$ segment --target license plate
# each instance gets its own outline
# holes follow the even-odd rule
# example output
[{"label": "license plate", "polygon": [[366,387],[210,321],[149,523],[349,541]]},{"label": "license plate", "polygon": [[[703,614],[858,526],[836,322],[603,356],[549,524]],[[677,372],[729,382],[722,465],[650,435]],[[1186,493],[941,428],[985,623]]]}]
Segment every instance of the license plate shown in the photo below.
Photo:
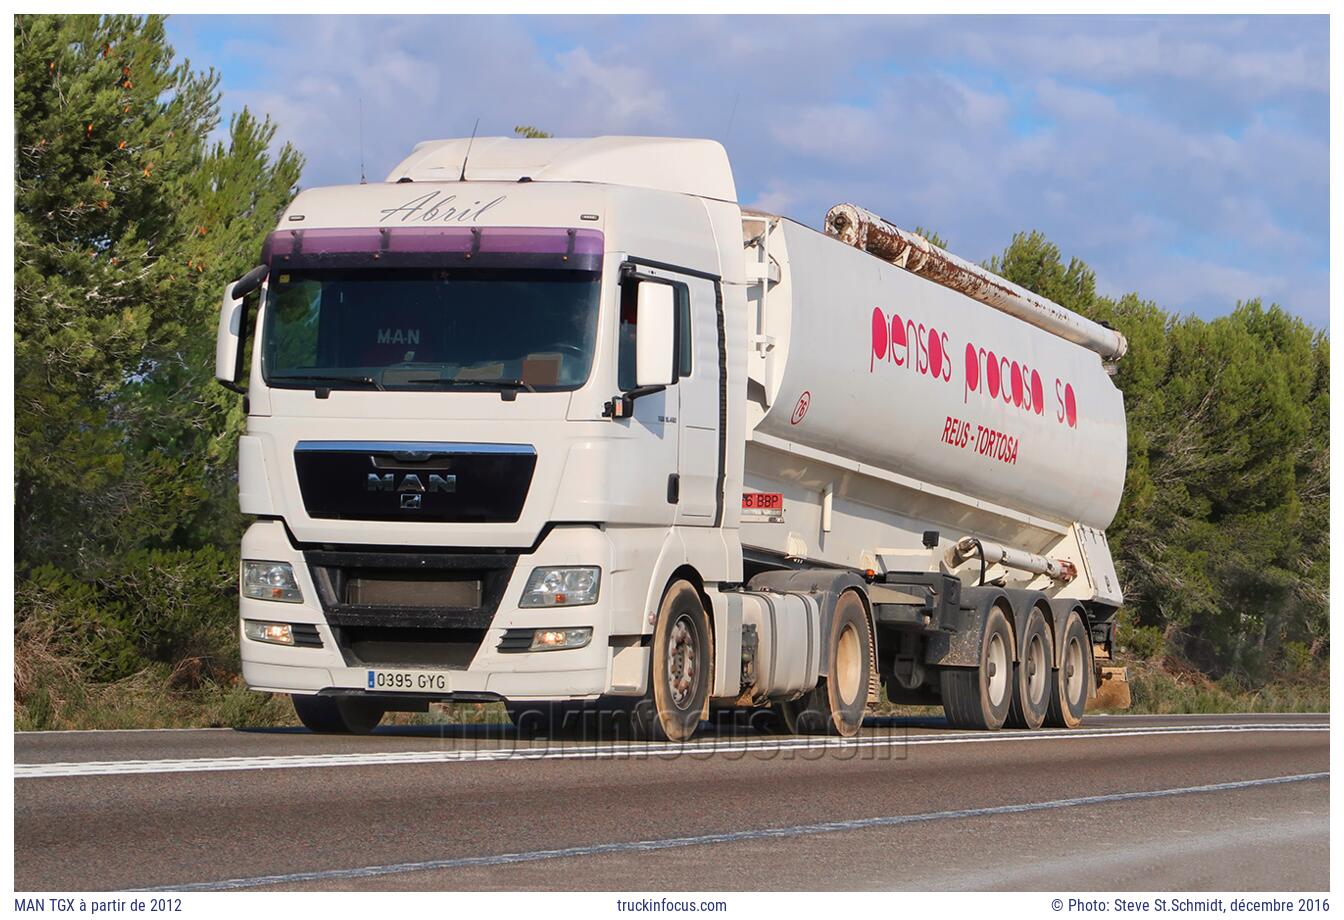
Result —
[{"label": "license plate", "polygon": [[399,692],[420,692],[447,691],[451,688],[448,675],[442,672],[428,671],[378,670],[367,670],[367,689],[376,691]]},{"label": "license plate", "polygon": [[763,520],[769,522],[783,522],[783,493],[770,493],[744,492],[742,496],[742,514],[744,518],[759,521]]}]

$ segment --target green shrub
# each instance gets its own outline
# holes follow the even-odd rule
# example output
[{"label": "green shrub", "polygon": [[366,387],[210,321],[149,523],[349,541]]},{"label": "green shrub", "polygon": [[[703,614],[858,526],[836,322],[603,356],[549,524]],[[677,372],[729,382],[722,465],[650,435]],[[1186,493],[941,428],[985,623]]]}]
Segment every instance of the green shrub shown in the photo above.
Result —
[{"label": "green shrub", "polygon": [[1141,626],[1133,623],[1131,615],[1123,608],[1117,618],[1117,638],[1121,648],[1127,651],[1140,660],[1153,660],[1158,658],[1165,652],[1166,643],[1162,630],[1155,626]]}]

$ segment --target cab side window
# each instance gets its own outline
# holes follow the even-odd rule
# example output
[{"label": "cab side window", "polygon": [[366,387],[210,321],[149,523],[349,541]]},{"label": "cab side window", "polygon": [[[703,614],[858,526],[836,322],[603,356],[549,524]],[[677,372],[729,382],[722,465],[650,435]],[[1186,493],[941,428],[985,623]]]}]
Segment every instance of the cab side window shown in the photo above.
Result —
[{"label": "cab side window", "polygon": [[[621,285],[619,330],[618,369],[618,386],[621,391],[628,391],[636,387],[636,338],[638,285],[662,283],[643,279],[629,279]],[[687,285],[680,283],[669,283],[674,291],[680,328],[679,377],[690,377],[692,370],[692,343],[689,295]]]}]

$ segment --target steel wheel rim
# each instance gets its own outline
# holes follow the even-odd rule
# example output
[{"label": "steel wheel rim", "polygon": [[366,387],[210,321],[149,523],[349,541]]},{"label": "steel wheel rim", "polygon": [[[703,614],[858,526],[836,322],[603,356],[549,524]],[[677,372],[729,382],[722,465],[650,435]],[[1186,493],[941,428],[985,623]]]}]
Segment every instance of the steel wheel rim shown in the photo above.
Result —
[{"label": "steel wheel rim", "polygon": [[862,655],[858,633],[852,624],[845,624],[837,644],[836,661],[836,687],[841,701],[846,705],[852,703],[858,695],[862,672]]},{"label": "steel wheel rim", "polygon": [[1044,642],[1038,632],[1029,639],[1028,652],[1026,662],[1028,674],[1027,679],[1028,697],[1034,704],[1038,704],[1045,699],[1048,688],[1047,676],[1051,673],[1046,661]]},{"label": "steel wheel rim", "polygon": [[1083,690],[1084,671],[1085,667],[1083,651],[1081,644],[1076,637],[1070,637],[1066,651],[1065,662],[1066,674],[1065,674],[1067,698],[1071,705],[1080,700]]},{"label": "steel wheel rim", "polygon": [[667,655],[667,685],[674,705],[679,709],[685,709],[692,696],[697,672],[697,645],[694,627],[689,616],[683,613],[674,623],[669,635]]},{"label": "steel wheel rim", "polygon": [[1010,670],[1005,642],[1000,634],[996,632],[990,637],[986,659],[987,694],[992,705],[997,707],[1002,703],[1008,690],[1008,675]]}]

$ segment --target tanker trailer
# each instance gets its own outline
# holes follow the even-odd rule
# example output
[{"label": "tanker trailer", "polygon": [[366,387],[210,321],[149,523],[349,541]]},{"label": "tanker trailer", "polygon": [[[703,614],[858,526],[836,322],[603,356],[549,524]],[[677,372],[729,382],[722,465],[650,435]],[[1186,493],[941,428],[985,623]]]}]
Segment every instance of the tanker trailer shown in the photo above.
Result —
[{"label": "tanker trailer", "polygon": [[[1076,726],[1101,677],[1123,681],[1123,671],[1095,667],[1114,645],[1114,612],[1123,599],[1104,532],[1117,510],[1125,475],[1126,431],[1122,397],[1109,373],[1126,348],[1123,336],[971,265],[851,204],[831,210],[824,234],[778,216],[744,211],[749,288],[748,410],[741,534],[749,589],[814,590],[826,582],[817,564],[863,574],[871,637],[870,700],[880,680],[892,702],[942,705],[952,725],[972,728]],[[792,727],[810,719],[821,725],[835,707],[834,676],[809,693],[777,704]]]}]

